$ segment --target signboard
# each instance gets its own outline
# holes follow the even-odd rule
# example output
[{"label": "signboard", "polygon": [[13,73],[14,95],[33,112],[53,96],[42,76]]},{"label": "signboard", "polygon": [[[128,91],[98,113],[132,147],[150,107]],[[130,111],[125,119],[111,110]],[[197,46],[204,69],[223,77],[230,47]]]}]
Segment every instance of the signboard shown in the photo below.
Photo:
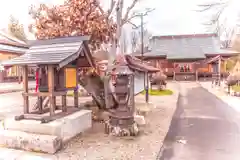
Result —
[{"label": "signboard", "polygon": [[144,73],[142,72],[135,72],[134,75],[134,93],[135,95],[143,91],[144,89]]},{"label": "signboard", "polygon": [[76,68],[66,68],[65,71],[65,87],[68,88],[75,88],[77,85],[77,77]]}]

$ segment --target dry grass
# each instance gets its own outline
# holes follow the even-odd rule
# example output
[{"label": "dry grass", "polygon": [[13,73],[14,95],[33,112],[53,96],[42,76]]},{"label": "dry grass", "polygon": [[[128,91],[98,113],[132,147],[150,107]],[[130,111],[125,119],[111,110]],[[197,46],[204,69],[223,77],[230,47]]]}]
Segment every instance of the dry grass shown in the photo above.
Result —
[{"label": "dry grass", "polygon": [[232,90],[236,92],[240,92],[240,85],[234,85],[233,87],[232,85]]},{"label": "dry grass", "polygon": [[[149,95],[156,96],[166,96],[174,94],[172,93],[174,92],[168,89],[162,90],[154,89],[150,89],[149,91]],[[147,91],[143,91],[142,94],[145,94],[146,92]]]}]

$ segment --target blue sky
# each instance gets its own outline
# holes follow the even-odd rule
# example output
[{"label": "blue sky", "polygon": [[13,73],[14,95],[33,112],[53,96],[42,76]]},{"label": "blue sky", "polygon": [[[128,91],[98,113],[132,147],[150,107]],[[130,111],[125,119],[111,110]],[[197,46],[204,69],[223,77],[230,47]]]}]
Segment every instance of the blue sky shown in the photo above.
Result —
[{"label": "blue sky", "polygon": [[[155,8],[155,11],[151,13],[148,17],[145,17],[145,21],[147,22],[147,28],[156,35],[188,34],[195,33],[201,33],[206,31],[206,26],[201,24],[208,18],[206,14],[199,13],[195,11],[197,4],[203,3],[210,0],[142,0],[141,4],[136,7],[136,10],[141,10],[146,7]],[[9,15],[11,14],[17,17],[23,24],[27,25],[30,21],[28,14],[28,9],[31,4],[42,3],[58,3],[63,0],[22,0],[24,1],[16,0],[8,0],[0,3],[0,13],[1,11],[0,17],[1,21],[0,22],[0,28],[3,28],[7,26]],[[237,18],[228,18],[231,24]],[[239,4],[238,0],[234,1]],[[135,20],[135,22],[139,22],[139,20]],[[127,0],[126,3],[127,3],[131,0]],[[234,12],[231,9],[230,12]],[[239,6],[238,4],[234,6]]]}]

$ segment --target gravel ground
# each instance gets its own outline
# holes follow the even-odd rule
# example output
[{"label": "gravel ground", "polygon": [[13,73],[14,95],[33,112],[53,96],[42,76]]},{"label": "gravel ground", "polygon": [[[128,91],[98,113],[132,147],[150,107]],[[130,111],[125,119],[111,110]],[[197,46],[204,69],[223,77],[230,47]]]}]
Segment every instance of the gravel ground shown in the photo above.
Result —
[{"label": "gravel ground", "polygon": [[[172,117],[176,108],[176,105],[178,94],[175,90],[175,94],[171,96],[156,97],[151,97],[150,101],[154,104],[148,113],[145,118],[147,125],[141,128],[141,132],[139,136],[134,138],[134,137],[121,138],[111,137],[105,134],[104,135],[103,124],[99,123],[94,123],[92,129],[87,132],[83,134],[78,136],[65,146],[63,150],[59,153],[51,157],[52,159],[61,160],[65,160],[69,159],[74,160],[152,160],[156,159],[157,154],[159,151],[170,125]],[[144,96],[140,95],[136,97],[137,102],[144,100]],[[171,84],[171,89],[173,86]]]},{"label": "gravel ground", "polygon": [[[39,156],[43,159],[52,160],[152,160],[156,159],[158,153],[165,137],[168,131],[171,121],[173,115],[176,108],[176,104],[178,96],[178,92],[175,84],[172,83],[167,86],[174,91],[174,95],[170,96],[152,96],[150,99],[153,105],[150,105],[151,107],[145,118],[147,124],[139,129],[141,130],[139,137],[114,137],[104,134],[104,128],[102,123],[94,122],[92,128],[88,131],[78,136],[73,139],[58,153],[54,155],[39,154],[35,153],[31,153],[27,152],[21,153],[21,155],[30,155]],[[135,97],[137,102],[144,101],[144,96],[140,95]]]}]

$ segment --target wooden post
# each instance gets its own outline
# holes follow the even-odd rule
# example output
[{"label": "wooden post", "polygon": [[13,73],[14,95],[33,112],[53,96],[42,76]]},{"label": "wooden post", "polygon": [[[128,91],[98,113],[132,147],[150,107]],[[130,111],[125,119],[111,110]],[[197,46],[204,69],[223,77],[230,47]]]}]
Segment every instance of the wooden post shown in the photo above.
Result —
[{"label": "wooden post", "polygon": [[63,95],[62,98],[62,112],[67,112],[67,100],[66,102],[67,98],[66,100],[66,95]]},{"label": "wooden post", "polygon": [[19,85],[21,82],[21,69],[18,65],[17,68],[18,81]]},{"label": "wooden post", "polygon": [[55,78],[54,75],[55,77],[54,71],[54,67],[53,65],[49,65],[48,68],[48,91],[50,94],[49,98],[50,102],[50,116],[54,115],[55,114],[56,102],[55,96],[53,95],[55,83],[54,78]]},{"label": "wooden post", "polygon": [[43,113],[43,97],[41,96],[38,97],[38,102],[39,112],[42,113]]},{"label": "wooden post", "polygon": [[110,107],[110,105],[109,100],[110,102],[109,97],[109,83],[110,79],[109,81],[109,75],[108,77],[105,73],[104,80],[104,88],[105,102],[106,108],[109,109]]},{"label": "wooden post", "polygon": [[[23,80],[23,91],[24,93],[28,93],[28,66],[23,66],[23,70],[22,74]],[[24,114],[28,114],[29,112],[29,97],[27,96],[23,96],[24,102]]]},{"label": "wooden post", "polygon": [[135,79],[134,75],[135,74],[131,75],[131,80],[130,78],[131,82],[129,83],[133,85],[130,85],[131,89],[130,95],[131,93],[130,97],[131,95],[132,105],[132,113],[135,113],[136,112],[135,105],[135,101],[134,88],[135,88],[134,83],[134,77]]},{"label": "wooden post", "polygon": [[176,80],[176,76],[175,78],[176,75],[175,70],[175,63],[173,63],[174,68],[173,69],[173,80]]},{"label": "wooden post", "polygon": [[74,107],[78,108],[78,85],[79,75],[77,71],[78,66],[76,69],[76,86],[74,90]]},{"label": "wooden post", "polygon": [[198,69],[199,67],[195,64],[197,63],[194,63],[195,75],[196,76],[195,80],[198,81]]},{"label": "wooden post", "polygon": [[198,81],[198,72],[197,68],[195,72],[196,74],[196,81]]},{"label": "wooden post", "polygon": [[78,105],[78,89],[74,89],[74,107],[76,107],[77,109]]},{"label": "wooden post", "polygon": [[218,84],[220,87],[221,79],[221,56],[219,56],[218,65],[219,70],[218,68],[219,74]]}]

